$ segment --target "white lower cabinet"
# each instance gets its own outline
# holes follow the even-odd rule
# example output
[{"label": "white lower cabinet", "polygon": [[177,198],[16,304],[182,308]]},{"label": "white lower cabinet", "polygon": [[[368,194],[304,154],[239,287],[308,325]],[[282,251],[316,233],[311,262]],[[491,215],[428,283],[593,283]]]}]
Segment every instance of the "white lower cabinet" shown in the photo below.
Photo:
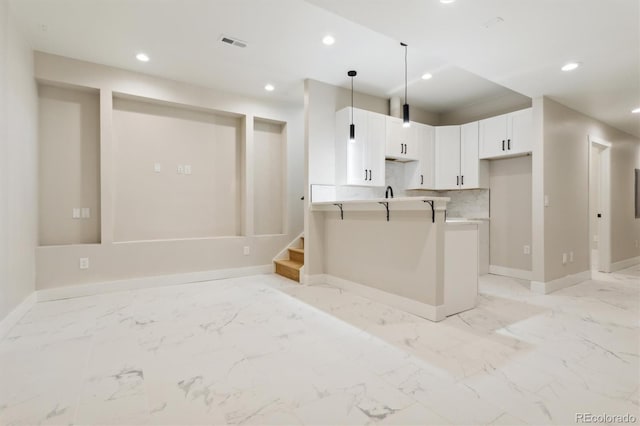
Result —
[{"label": "white lower cabinet", "polygon": [[[384,115],[355,108],[347,107],[337,112],[335,121],[336,181],[337,185],[380,186],[385,186],[385,147],[386,123]],[[355,126],[355,138],[351,141],[349,128],[352,119]]]},{"label": "white lower cabinet", "polygon": [[435,130],[433,126],[416,123],[412,123],[411,129],[412,133],[418,161],[406,163],[405,168],[407,187],[408,190],[421,189],[435,189],[435,140]]}]

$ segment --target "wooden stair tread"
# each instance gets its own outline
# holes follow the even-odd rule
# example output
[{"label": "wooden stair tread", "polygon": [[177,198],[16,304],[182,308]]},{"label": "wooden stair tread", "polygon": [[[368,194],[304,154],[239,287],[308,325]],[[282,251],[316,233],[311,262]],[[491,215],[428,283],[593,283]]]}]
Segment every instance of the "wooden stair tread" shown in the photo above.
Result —
[{"label": "wooden stair tread", "polygon": [[302,254],[304,254],[304,248],[288,248],[288,250],[294,252]]},{"label": "wooden stair tread", "polygon": [[287,259],[280,259],[273,261],[277,264],[288,267],[293,269],[300,270],[300,269],[303,265],[302,263]]}]

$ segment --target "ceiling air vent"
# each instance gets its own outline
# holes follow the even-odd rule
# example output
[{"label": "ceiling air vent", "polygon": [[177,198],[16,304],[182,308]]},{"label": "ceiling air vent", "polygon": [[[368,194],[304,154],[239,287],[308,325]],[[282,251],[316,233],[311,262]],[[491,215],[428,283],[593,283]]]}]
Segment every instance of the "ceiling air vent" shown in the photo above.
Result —
[{"label": "ceiling air vent", "polygon": [[245,48],[247,45],[247,43],[241,40],[231,37],[223,35],[219,38],[222,43],[242,48]]}]

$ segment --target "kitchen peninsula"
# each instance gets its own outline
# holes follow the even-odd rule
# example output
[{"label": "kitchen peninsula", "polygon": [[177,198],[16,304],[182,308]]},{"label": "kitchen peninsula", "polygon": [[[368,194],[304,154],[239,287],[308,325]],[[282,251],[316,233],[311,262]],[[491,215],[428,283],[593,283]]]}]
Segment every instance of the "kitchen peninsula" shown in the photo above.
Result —
[{"label": "kitchen peninsula", "polygon": [[363,200],[319,201],[310,203],[310,210],[315,222],[323,229],[323,238],[316,250],[321,250],[324,261],[323,281],[434,321],[439,321],[450,315],[473,308],[476,302],[478,275],[478,223],[474,221],[446,221],[446,208],[449,197],[421,197],[383,198]]}]

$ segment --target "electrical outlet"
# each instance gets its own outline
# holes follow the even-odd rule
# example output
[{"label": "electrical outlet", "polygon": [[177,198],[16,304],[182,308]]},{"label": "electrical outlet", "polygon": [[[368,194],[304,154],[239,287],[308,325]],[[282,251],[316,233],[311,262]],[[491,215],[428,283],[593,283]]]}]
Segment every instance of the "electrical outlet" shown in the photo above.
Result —
[{"label": "electrical outlet", "polygon": [[160,173],[161,171],[161,167],[162,169],[161,163],[154,163],[154,172],[156,173]]},{"label": "electrical outlet", "polygon": [[250,255],[250,247],[248,246],[244,246],[243,251],[243,253],[246,257],[246,255]]},{"label": "electrical outlet", "polygon": [[177,174],[184,174],[184,166],[180,164],[180,165],[177,166]]},{"label": "electrical outlet", "polygon": [[80,258],[79,261],[79,268],[82,269],[89,269],[89,258]]},{"label": "electrical outlet", "polygon": [[184,165],[184,174],[186,175],[190,175],[192,174],[192,170],[191,165]]},{"label": "electrical outlet", "polygon": [[82,208],[81,211],[81,218],[86,219],[90,218],[90,208]]},{"label": "electrical outlet", "polygon": [[567,253],[563,253],[562,256],[562,263],[563,265],[567,264]]},{"label": "electrical outlet", "polygon": [[571,251],[569,253],[569,261],[570,263],[574,262],[574,253],[575,252]]},{"label": "electrical outlet", "polygon": [[81,212],[80,208],[73,208],[72,211],[72,218],[75,219],[79,219],[81,216]]},{"label": "electrical outlet", "polygon": [[530,246],[528,245],[524,245],[523,247],[523,251],[525,255],[529,255],[530,253]]}]

